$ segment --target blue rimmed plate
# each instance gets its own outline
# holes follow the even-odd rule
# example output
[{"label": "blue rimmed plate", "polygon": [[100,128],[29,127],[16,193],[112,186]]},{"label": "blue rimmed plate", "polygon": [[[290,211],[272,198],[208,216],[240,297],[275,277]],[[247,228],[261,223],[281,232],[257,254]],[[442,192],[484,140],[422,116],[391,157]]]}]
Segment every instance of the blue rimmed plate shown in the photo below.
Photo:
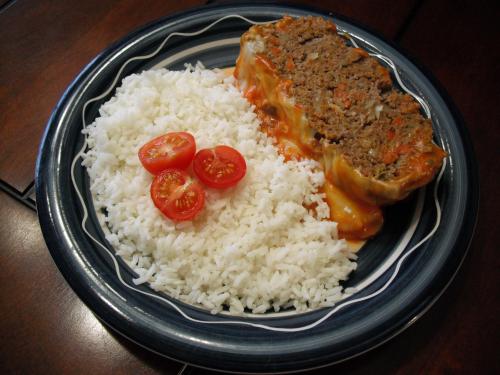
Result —
[{"label": "blue rimmed plate", "polygon": [[[49,120],[40,150],[36,171],[37,207],[42,229],[50,251],[60,270],[83,301],[108,325],[130,339],[160,354],[192,364],[220,370],[252,372],[272,372],[308,369],[347,359],[375,347],[409,326],[438,298],[453,277],[464,257],[472,234],[477,212],[478,188],[474,157],[465,129],[452,105],[423,72],[392,45],[348,21],[307,9],[285,6],[228,5],[194,10],[165,18],[130,35],[95,58],[78,76],[64,94]],[[390,67],[398,84],[419,98],[433,121],[436,140],[449,154],[439,182],[412,195],[409,199],[385,210],[386,223],[381,233],[361,249],[357,269],[345,286],[357,287],[359,291],[333,308],[322,309],[303,314],[280,314],[271,316],[236,318],[225,315],[212,315],[208,312],[155,293],[146,286],[137,287],[131,282],[134,275],[121,260],[114,257],[113,250],[99,245],[106,244],[95,214],[90,210],[84,228],[85,208],[93,207],[86,172],[76,160],[83,143],[82,126],[95,120],[99,106],[113,95],[115,86],[124,76],[152,68],[182,69],[185,63],[203,62],[207,68],[233,66],[239,51],[239,36],[254,22],[270,21],[285,15],[299,16],[308,14],[329,17],[359,45],[377,56]]]}]

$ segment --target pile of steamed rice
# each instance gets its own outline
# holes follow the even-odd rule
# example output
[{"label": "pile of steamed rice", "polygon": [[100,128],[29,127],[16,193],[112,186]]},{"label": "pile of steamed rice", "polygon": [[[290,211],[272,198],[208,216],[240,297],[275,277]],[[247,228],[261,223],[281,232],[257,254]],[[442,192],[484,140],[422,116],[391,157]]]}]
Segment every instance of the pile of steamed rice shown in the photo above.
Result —
[{"label": "pile of steamed rice", "polygon": [[[328,221],[329,209],[318,190],[325,178],[317,163],[309,160],[284,162],[269,138],[259,131],[259,122],[250,105],[223,72],[207,70],[200,65],[183,71],[152,70],[126,77],[112,98],[100,108],[100,115],[84,132],[87,136],[88,146],[83,163],[89,174],[94,202],[108,241],[115,250],[137,274],[136,283],[149,283],[151,288],[186,302],[207,308],[214,314],[227,309],[232,315],[246,312],[261,313],[292,308],[303,311],[332,305],[346,295],[339,284],[356,268],[355,257],[344,240],[338,240],[336,223]],[[163,216],[153,204],[149,189],[153,177],[142,167],[137,156],[138,149],[152,138],[171,131],[188,131],[195,137],[198,149],[224,144],[239,150],[247,161],[247,174],[236,187],[225,190],[206,189],[206,207],[193,221],[176,223]]]}]

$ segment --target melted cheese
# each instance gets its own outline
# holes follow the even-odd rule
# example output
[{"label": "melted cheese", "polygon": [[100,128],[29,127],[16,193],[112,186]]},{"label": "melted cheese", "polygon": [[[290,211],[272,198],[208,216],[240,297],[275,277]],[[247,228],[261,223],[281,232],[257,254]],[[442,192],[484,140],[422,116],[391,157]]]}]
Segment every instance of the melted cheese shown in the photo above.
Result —
[{"label": "melted cheese", "polygon": [[[305,158],[317,160],[324,166],[324,160],[320,144],[314,137],[314,132],[308,125],[307,119],[301,107],[295,103],[289,94],[291,82],[280,78],[276,73],[271,64],[262,55],[256,54],[242,44],[234,75],[241,86],[247,99],[256,106],[256,112],[261,122],[261,130],[275,139],[279,150],[286,160]],[[330,219],[337,222],[340,236],[347,239],[358,240],[369,238],[379,231],[383,222],[382,210],[377,206],[363,203],[353,198],[344,190],[339,189],[333,182],[326,173],[326,182],[323,187],[330,210]],[[359,243],[352,247],[359,247]]]}]

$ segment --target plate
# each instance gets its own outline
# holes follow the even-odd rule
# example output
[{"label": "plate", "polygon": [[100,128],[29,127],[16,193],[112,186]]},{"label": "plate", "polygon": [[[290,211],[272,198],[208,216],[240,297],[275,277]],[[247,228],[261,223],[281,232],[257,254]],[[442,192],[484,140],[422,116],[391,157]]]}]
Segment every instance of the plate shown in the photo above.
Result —
[{"label": "plate", "polygon": [[[433,304],[453,278],[465,256],[471,239],[477,215],[478,189],[475,160],[465,127],[457,111],[433,79],[395,47],[380,37],[341,17],[305,8],[268,5],[227,5],[201,8],[164,18],[129,35],[97,56],[75,79],[59,101],[47,125],[38,155],[36,170],[37,209],[42,230],[51,254],[64,277],[79,296],[105,324],[136,343],[164,356],[202,367],[226,371],[251,372],[278,372],[311,369],[348,359],[380,345],[412,324]],[[384,230],[360,250],[358,267],[344,287],[356,287],[359,291],[335,306],[300,314],[277,314],[236,318],[223,314],[216,315],[154,292],[145,285],[136,286],[132,283],[133,273],[108,247],[92,207],[88,178],[78,158],[83,142],[82,127],[97,118],[99,106],[113,95],[115,87],[126,75],[154,68],[183,69],[185,63],[200,61],[208,68],[232,67],[239,52],[239,37],[254,22],[267,22],[280,18],[285,14],[293,16],[313,15],[331,18],[353,43],[365,48],[390,69],[397,84],[421,101],[422,110],[432,117],[436,141],[449,155],[438,179],[406,200],[386,210]]]}]

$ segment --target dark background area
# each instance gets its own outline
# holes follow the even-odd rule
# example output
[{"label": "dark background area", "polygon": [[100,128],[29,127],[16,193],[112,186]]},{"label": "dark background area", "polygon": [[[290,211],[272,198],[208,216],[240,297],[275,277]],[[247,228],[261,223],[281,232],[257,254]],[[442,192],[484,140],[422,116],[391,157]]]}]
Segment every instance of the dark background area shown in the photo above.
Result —
[{"label": "dark background area", "polygon": [[[36,215],[33,188],[34,169],[38,145],[51,111],[70,82],[91,59],[112,43],[140,26],[166,15],[206,3],[198,0],[178,1],[153,0],[146,2],[135,0],[38,1],[28,0],[0,1],[0,235],[2,271],[0,275],[0,373],[143,374],[173,373],[200,374],[208,372],[160,357],[122,338],[102,325],[71,290],[55,266],[43,240]],[[416,323],[397,337],[370,352],[349,361],[309,373],[313,374],[342,373],[387,373],[410,374],[500,373],[498,350],[500,344],[498,287],[499,283],[498,232],[500,142],[499,89],[500,1],[339,0],[335,1],[310,1],[302,3],[345,16],[394,42],[436,77],[462,113],[476,151],[480,174],[481,198],[478,223],[469,253],[455,279],[439,301]]]}]

